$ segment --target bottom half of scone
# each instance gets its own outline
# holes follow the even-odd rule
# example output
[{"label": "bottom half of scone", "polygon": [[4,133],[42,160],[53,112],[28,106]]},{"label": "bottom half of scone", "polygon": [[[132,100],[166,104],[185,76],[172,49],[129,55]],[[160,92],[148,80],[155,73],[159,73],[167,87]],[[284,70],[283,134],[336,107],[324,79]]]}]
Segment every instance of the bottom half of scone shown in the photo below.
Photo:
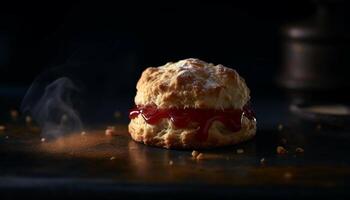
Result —
[{"label": "bottom half of scone", "polygon": [[140,114],[138,116],[132,119],[128,126],[129,132],[133,140],[149,145],[171,149],[199,149],[220,147],[237,144],[248,140],[255,136],[256,130],[256,120],[242,116],[241,127],[240,131],[233,132],[220,121],[212,121],[205,140],[198,140],[198,133],[199,127],[195,123],[185,128],[176,128],[169,118],[165,118],[154,125],[148,124]]}]

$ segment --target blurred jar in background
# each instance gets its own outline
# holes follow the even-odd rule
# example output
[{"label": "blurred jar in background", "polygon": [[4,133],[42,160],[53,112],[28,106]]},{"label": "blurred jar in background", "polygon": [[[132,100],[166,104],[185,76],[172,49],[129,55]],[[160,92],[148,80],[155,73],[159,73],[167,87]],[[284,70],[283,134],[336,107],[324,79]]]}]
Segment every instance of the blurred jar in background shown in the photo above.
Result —
[{"label": "blurred jar in background", "polygon": [[290,24],[282,28],[282,67],[281,72],[278,78],[279,85],[286,89],[292,104],[309,103],[340,103],[349,102],[350,94],[347,93],[350,91],[350,42],[346,20],[346,9],[345,2],[341,1],[316,1],[316,13],[310,18],[295,24]]}]

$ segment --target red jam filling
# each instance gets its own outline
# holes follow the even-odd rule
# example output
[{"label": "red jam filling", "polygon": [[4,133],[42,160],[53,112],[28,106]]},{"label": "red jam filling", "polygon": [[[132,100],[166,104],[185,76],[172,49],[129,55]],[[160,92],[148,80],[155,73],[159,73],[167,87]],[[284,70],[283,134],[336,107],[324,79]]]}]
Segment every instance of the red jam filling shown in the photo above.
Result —
[{"label": "red jam filling", "polygon": [[245,116],[249,119],[254,119],[255,115],[250,106],[246,104],[242,110],[232,109],[219,110],[211,109],[195,109],[191,108],[181,109],[174,108],[166,109],[159,109],[154,106],[138,106],[130,110],[129,117],[131,119],[135,119],[140,113],[148,124],[154,125],[158,123],[161,119],[170,119],[176,128],[184,128],[188,127],[189,123],[193,122],[197,124],[199,128],[196,136],[198,140],[203,141],[207,139],[208,135],[208,131],[213,121],[220,121],[233,132],[237,132],[241,129],[241,125],[242,117]]}]

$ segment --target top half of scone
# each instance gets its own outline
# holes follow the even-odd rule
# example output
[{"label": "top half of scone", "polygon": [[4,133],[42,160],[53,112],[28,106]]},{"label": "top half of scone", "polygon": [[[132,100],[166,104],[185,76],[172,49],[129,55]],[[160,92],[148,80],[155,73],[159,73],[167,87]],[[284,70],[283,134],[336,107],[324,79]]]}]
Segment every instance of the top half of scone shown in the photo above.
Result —
[{"label": "top half of scone", "polygon": [[137,84],[137,93],[135,99],[136,106],[153,106],[162,109],[176,108],[177,109],[215,109],[217,110],[232,109],[242,110],[245,105],[250,101],[250,92],[245,82],[234,69],[228,68],[222,65],[216,65],[197,59],[191,58],[172,63],[171,62],[159,67],[150,67],[145,70]]}]

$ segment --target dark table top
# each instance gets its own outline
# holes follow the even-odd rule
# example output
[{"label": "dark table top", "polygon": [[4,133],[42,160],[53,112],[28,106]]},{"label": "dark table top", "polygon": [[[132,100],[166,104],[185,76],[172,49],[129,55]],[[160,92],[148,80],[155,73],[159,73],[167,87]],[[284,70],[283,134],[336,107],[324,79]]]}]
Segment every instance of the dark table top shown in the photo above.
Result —
[{"label": "dark table top", "polygon": [[[345,197],[350,196],[350,160],[349,155],[350,151],[349,140],[346,131],[340,130],[328,129],[313,123],[306,123],[295,118],[286,112],[286,106],[272,101],[261,100],[255,103],[258,121],[258,130],[255,138],[243,144],[212,150],[198,150],[204,154],[203,160],[193,159],[191,151],[171,150],[149,147],[132,141],[128,135],[125,120],[117,120],[113,123],[101,123],[86,131],[86,135],[76,134],[71,134],[56,140],[49,140],[41,141],[40,132],[34,123],[25,124],[22,118],[5,120],[6,130],[0,132],[0,193],[2,198],[43,197],[57,198],[70,197],[93,197],[114,198],[118,197],[137,198],[158,198],[177,199],[186,197],[210,199],[243,197],[252,198],[268,197],[272,198],[315,197],[326,198]],[[104,130],[109,125],[114,125],[117,129],[112,136],[105,135]],[[276,153],[277,146],[283,146],[289,151],[284,156]],[[2,113],[8,113],[9,107],[3,103]],[[295,151],[297,147],[303,148],[304,152],[299,154]],[[244,149],[242,154],[237,153],[237,149]],[[283,128],[277,129],[279,123],[283,124]],[[127,109],[120,111],[125,115]]]}]

